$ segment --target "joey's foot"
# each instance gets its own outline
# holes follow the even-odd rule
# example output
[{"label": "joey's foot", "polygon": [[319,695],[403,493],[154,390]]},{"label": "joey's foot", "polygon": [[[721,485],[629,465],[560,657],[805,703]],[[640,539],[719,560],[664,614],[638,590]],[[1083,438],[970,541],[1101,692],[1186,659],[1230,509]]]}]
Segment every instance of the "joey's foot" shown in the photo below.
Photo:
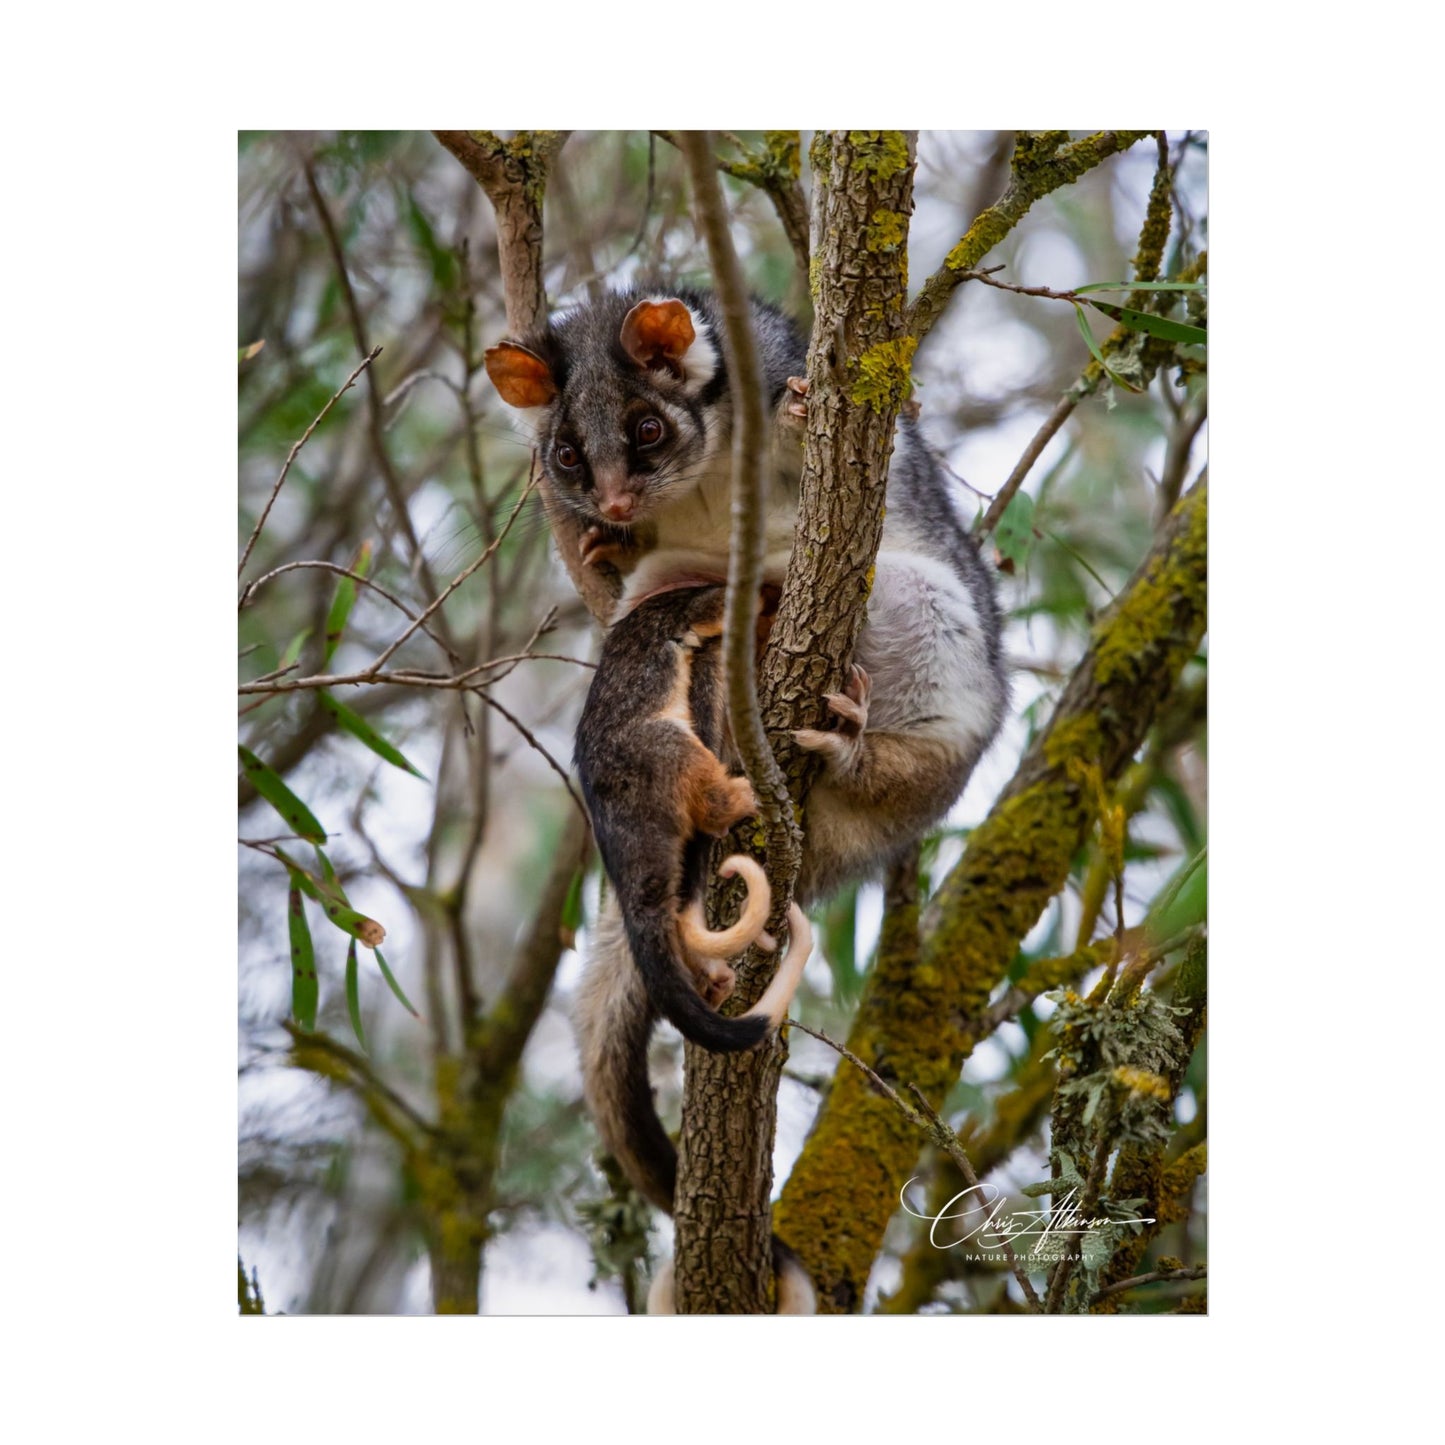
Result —
[{"label": "joey's foot", "polygon": [[853,664],[842,693],[824,695],[829,709],[838,719],[838,726],[834,730],[798,729],[793,735],[800,747],[823,754],[830,767],[838,772],[849,773],[855,769],[862,756],[863,736],[866,729],[872,680],[863,668]]},{"label": "joey's foot", "polygon": [[691,954],[686,960],[698,992],[711,1008],[716,1009],[733,993],[736,982],[735,970],[724,960]]},{"label": "joey's foot", "polygon": [[580,560],[584,567],[596,567],[606,564],[616,566],[628,557],[635,549],[631,538],[627,533],[598,524],[594,524],[583,532],[579,541]]}]

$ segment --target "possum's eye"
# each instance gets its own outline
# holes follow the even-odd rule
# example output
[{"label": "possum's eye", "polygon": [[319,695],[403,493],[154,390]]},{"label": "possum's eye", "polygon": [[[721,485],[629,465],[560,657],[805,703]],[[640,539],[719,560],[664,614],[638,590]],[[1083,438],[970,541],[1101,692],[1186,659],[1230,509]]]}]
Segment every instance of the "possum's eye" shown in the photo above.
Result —
[{"label": "possum's eye", "polygon": [[635,434],[638,445],[642,447],[647,447],[655,445],[663,439],[664,429],[662,422],[656,416],[646,416],[637,423]]},{"label": "possum's eye", "polygon": [[554,458],[559,466],[566,470],[573,470],[580,464],[580,456],[576,448],[566,443],[558,443],[554,449]]}]

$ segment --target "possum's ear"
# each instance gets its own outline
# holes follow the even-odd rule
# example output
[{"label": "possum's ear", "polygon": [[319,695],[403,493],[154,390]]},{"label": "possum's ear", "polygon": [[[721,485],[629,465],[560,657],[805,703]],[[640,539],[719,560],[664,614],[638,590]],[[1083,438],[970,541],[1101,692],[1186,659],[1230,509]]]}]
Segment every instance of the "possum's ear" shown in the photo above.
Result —
[{"label": "possum's ear", "polygon": [[484,360],[487,373],[497,391],[509,406],[523,410],[545,406],[556,397],[558,389],[548,365],[539,355],[516,343],[505,341],[486,351]]},{"label": "possum's ear", "polygon": [[622,348],[638,365],[650,370],[666,370],[680,378],[684,375],[686,358],[696,339],[693,317],[688,307],[679,299],[648,299],[635,305],[623,321],[619,338]]}]

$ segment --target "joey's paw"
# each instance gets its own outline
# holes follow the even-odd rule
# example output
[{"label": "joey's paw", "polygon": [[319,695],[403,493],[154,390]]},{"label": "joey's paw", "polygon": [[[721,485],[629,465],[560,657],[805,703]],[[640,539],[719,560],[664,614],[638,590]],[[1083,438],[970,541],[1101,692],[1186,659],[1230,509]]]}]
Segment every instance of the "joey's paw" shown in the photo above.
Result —
[{"label": "joey's paw", "polygon": [[579,541],[580,563],[585,567],[597,567],[606,563],[617,567],[634,549],[628,534],[596,524],[586,529]]}]

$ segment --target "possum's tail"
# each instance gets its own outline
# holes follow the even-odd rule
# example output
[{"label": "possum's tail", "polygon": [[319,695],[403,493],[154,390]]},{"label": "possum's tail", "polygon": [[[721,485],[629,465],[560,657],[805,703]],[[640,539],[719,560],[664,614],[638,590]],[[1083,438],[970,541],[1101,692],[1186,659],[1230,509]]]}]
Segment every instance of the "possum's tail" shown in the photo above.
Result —
[{"label": "possum's tail", "polygon": [[[580,989],[577,1019],[585,1096],[604,1143],[637,1189],[653,1204],[671,1214],[676,1180],[676,1150],[657,1115],[647,1069],[647,1050],[656,1010],[671,1019],[687,1037],[715,1050],[730,1052],[755,1046],[783,1021],[812,946],[812,931],[806,917],[795,904],[789,914],[790,944],[774,978],[754,1009],[737,1018],[724,1018],[709,1007],[693,988],[672,954],[668,954],[662,989],[649,991],[630,953],[628,937],[614,906],[608,905],[598,922],[589,964]],[[668,978],[676,980],[677,990],[667,988]]]}]

